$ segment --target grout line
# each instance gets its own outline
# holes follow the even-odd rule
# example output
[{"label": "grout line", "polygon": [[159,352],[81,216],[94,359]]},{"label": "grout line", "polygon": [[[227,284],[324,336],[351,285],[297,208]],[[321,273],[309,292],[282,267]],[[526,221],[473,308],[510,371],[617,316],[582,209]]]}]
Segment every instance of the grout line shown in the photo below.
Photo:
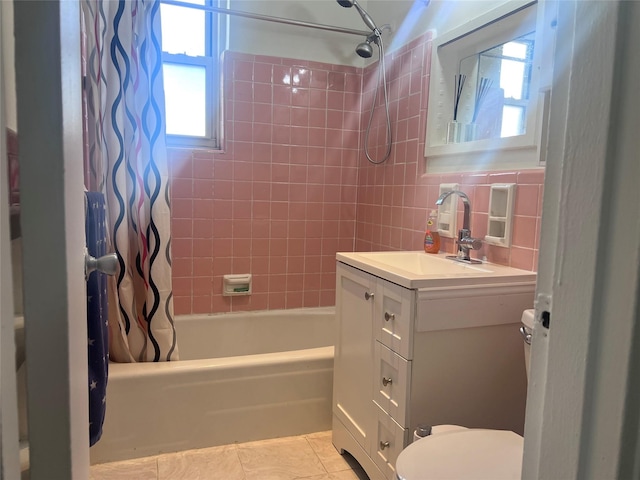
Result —
[{"label": "grout line", "polygon": [[303,436],[307,444],[310,448],[311,450],[314,454],[318,462],[322,467],[326,474],[329,475],[330,473],[327,469],[322,460],[318,454],[309,440],[307,434],[303,435]]}]

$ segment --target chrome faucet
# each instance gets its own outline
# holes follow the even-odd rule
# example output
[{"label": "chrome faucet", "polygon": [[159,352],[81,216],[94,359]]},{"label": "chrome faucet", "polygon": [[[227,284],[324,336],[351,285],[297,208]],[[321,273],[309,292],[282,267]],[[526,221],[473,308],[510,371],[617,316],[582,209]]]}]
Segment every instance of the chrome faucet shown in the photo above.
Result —
[{"label": "chrome faucet", "polygon": [[[463,227],[459,230],[457,243],[458,245],[458,252],[457,256],[450,256],[447,258],[452,258],[458,261],[469,263],[482,263],[482,261],[471,259],[468,252],[472,249],[476,250],[482,247],[482,241],[479,239],[471,237],[470,224],[470,202],[468,197],[464,192],[457,190],[452,190],[441,194],[439,198],[435,202],[437,206],[441,206],[446,198],[453,194],[458,195],[463,202],[464,213],[463,216]],[[455,208],[453,208],[452,215],[455,215]]]}]

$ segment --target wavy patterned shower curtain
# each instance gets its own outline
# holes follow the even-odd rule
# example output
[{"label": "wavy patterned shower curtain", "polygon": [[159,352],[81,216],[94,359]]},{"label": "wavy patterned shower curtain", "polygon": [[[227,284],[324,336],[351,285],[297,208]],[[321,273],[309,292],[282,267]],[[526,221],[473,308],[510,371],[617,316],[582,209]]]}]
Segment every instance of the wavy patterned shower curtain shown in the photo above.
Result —
[{"label": "wavy patterned shower curtain", "polygon": [[82,0],[86,39],[86,69],[88,190],[103,192],[106,198],[109,248],[118,254],[120,268],[116,277],[109,277],[109,350],[111,360],[119,362],[166,361],[179,359],[173,320],[173,303],[171,277],[170,203],[167,158],[165,145],[164,100],[159,0]]}]

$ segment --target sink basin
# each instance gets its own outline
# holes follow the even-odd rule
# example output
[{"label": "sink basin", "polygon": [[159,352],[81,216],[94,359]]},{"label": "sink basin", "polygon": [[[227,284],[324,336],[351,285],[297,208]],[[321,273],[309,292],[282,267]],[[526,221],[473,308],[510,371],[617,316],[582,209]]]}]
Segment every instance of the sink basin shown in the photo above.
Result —
[{"label": "sink basin", "polygon": [[492,284],[510,282],[535,282],[536,276],[535,272],[526,271],[489,263],[477,264],[466,264],[447,258],[445,254],[428,254],[421,251],[385,251],[383,252],[370,252],[336,253],[336,259],[341,262],[408,288],[421,288],[460,285]]},{"label": "sink basin", "polygon": [[454,261],[454,260],[434,255],[416,251],[400,251],[398,252],[373,252],[365,254],[371,261],[383,264],[389,267],[406,271],[418,275],[475,275],[491,273],[493,271],[476,264],[472,265]]}]

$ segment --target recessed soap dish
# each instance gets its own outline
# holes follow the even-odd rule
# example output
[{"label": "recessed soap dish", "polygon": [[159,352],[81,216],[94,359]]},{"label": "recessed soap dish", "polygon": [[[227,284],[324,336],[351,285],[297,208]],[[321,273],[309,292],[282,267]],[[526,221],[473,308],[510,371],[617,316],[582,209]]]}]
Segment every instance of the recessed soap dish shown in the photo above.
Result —
[{"label": "recessed soap dish", "polygon": [[251,295],[252,275],[250,274],[229,274],[223,276],[223,296],[232,296]]},{"label": "recessed soap dish", "polygon": [[485,243],[495,245],[507,247],[511,246],[511,237],[513,218],[513,210],[516,184],[492,184],[490,187],[490,194],[488,218],[487,233],[485,237]]}]

